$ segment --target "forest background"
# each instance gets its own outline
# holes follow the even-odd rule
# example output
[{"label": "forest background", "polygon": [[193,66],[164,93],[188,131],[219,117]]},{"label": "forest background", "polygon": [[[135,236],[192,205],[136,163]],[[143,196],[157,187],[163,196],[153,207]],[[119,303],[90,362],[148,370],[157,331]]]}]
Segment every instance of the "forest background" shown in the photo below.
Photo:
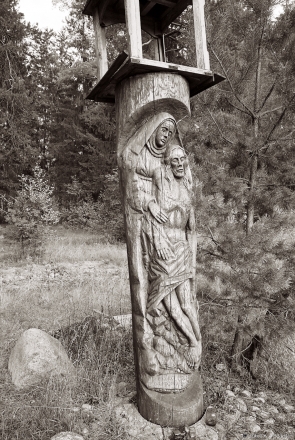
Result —
[{"label": "forest background", "polygon": [[[232,335],[228,357],[233,367],[257,375],[257,355],[267,351],[273,334],[278,341],[294,331],[294,296],[293,279],[295,232],[294,204],[295,200],[295,147],[294,142],[295,72],[295,6],[288,1],[266,0],[207,0],[205,9],[209,52],[212,69],[227,78],[224,82],[191,99],[192,117],[187,122],[183,142],[190,155],[195,182],[195,201],[199,248],[198,257],[198,295],[203,304],[210,305],[207,332],[227,338]],[[57,33],[26,24],[18,9],[18,0],[1,0],[0,12],[0,222],[13,224],[15,238],[26,247],[43,226],[60,223],[67,227],[91,229],[111,241],[124,240],[122,212],[115,151],[115,113],[113,105],[92,102],[85,99],[97,81],[92,22],[81,14],[83,0],[56,1],[70,9],[69,16],[62,31]],[[188,7],[176,24],[172,24],[165,38],[167,59],[178,64],[194,65],[194,42],[192,18]],[[118,25],[107,29],[109,64],[127,45],[124,25]],[[151,38],[143,34],[145,56],[149,57]],[[280,2],[284,12],[274,20],[273,9]],[[227,320],[220,319],[226,312]]]}]

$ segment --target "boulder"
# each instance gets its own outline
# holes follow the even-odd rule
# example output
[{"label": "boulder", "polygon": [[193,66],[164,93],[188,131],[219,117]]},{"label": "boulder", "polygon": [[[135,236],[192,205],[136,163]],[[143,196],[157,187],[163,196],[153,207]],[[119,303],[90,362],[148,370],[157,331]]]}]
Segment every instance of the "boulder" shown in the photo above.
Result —
[{"label": "boulder", "polygon": [[50,439],[52,440],[84,440],[84,438],[80,435],[73,432],[61,432],[55,435],[55,436]]},{"label": "boulder", "polygon": [[13,384],[20,389],[27,388],[53,376],[64,376],[68,375],[73,376],[74,371],[74,367],[61,343],[42,330],[31,328],[23,333],[14,347],[10,355],[8,366],[9,371],[11,374]]}]

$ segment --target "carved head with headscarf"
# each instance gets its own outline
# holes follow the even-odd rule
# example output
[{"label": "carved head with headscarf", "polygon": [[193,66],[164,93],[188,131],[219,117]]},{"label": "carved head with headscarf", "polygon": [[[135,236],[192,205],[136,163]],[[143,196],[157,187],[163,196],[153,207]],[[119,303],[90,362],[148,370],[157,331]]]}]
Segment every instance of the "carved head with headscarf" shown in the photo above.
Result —
[{"label": "carved head with headscarf", "polygon": [[177,128],[175,119],[170,113],[162,112],[155,115],[143,124],[128,141],[124,150],[124,155],[130,151],[138,155],[146,145],[146,147],[154,157],[163,158],[165,151],[171,140],[177,136],[179,142],[181,143],[180,137]]}]

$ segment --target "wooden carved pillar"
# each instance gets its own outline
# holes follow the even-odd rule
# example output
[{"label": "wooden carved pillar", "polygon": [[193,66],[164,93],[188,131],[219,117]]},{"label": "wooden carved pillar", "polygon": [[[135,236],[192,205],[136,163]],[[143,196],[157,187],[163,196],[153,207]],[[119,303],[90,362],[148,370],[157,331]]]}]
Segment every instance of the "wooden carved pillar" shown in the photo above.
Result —
[{"label": "wooden carved pillar", "polygon": [[154,423],[167,426],[191,425],[201,418],[203,411],[203,390],[198,370],[201,356],[201,337],[199,329],[195,285],[195,256],[196,248],[194,214],[191,189],[192,181],[187,155],[182,140],[179,121],[190,113],[190,92],[187,80],[182,76],[172,73],[153,72],[129,77],[118,84],[116,91],[117,137],[118,160],[125,215],[132,308],[134,346],[137,377],[138,407],[142,416]]}]

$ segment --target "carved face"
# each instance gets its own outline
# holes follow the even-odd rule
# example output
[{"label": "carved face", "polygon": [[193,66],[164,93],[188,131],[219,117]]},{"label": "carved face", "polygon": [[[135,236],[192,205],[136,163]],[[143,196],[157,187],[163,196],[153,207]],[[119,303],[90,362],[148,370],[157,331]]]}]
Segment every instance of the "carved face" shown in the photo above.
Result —
[{"label": "carved face", "polygon": [[168,120],[169,121],[164,121],[158,128],[156,134],[155,141],[156,147],[161,148],[169,141],[173,134],[175,130],[175,126],[174,126],[173,122]]},{"label": "carved face", "polygon": [[170,158],[170,162],[171,168],[173,173],[176,178],[180,178],[184,177],[187,164],[187,157],[183,149],[181,148],[174,148],[172,152]]}]

